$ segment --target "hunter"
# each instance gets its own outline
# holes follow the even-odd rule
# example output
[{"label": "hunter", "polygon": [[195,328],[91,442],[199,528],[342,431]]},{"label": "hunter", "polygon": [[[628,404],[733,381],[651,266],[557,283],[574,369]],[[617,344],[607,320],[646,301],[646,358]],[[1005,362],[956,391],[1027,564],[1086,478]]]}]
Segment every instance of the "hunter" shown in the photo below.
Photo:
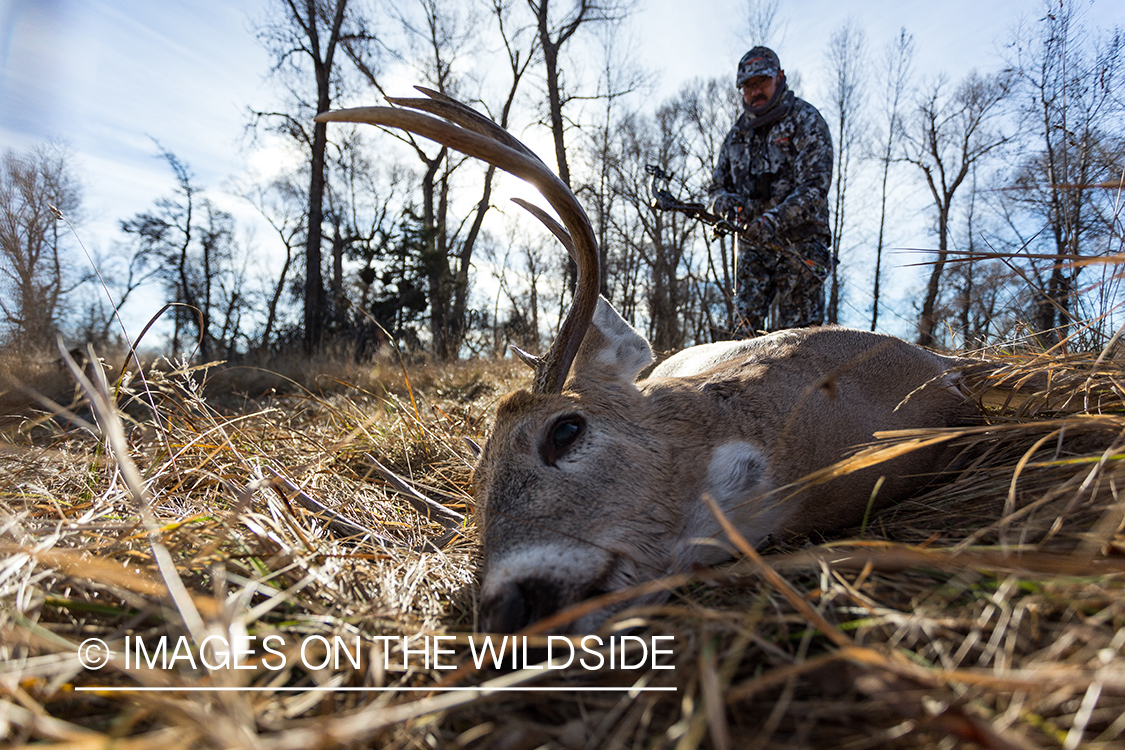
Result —
[{"label": "hunter", "polygon": [[763,328],[774,297],[778,295],[778,311],[772,326],[775,330],[823,324],[825,315],[824,280],[831,270],[828,192],[832,176],[833,148],[827,124],[815,107],[790,92],[776,53],[761,45],[750,50],[738,63],[736,83],[742,94],[743,110],[722,145],[708,191],[712,212],[740,227],[736,268],[735,319],[731,325],[733,334],[751,337]]}]

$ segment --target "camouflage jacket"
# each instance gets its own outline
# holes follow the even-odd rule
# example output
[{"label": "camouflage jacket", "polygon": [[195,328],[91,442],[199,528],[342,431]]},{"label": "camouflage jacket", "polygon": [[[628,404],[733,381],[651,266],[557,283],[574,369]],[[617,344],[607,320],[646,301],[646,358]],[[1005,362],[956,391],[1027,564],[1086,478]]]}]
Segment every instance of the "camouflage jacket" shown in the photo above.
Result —
[{"label": "camouflage jacket", "polygon": [[733,195],[743,207],[741,222],[748,223],[768,212],[775,221],[779,238],[791,242],[814,238],[830,244],[828,196],[833,164],[833,147],[827,124],[814,106],[797,97],[790,112],[772,125],[749,129],[747,116],[744,112],[727,136],[721,148],[708,193],[712,203],[722,195]]}]

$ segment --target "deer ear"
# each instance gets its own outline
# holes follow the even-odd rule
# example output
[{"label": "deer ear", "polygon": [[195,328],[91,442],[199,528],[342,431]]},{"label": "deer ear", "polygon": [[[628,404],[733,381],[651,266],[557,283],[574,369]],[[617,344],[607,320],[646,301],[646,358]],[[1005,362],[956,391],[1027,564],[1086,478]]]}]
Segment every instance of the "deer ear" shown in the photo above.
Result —
[{"label": "deer ear", "polygon": [[643,369],[654,361],[650,343],[623,319],[603,297],[599,297],[593,317],[571,369],[571,379],[594,378],[620,381],[631,385]]}]

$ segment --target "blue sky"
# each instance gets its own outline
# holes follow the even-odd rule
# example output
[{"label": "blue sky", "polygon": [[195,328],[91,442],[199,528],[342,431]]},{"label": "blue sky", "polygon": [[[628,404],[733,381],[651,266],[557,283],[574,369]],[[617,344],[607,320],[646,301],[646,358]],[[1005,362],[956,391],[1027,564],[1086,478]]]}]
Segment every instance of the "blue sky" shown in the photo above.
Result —
[{"label": "blue sky", "polygon": [[[256,162],[244,139],[247,107],[268,107],[276,94],[266,75],[271,61],[255,39],[253,28],[267,14],[267,0],[245,2],[153,0],[0,0],[0,148],[24,149],[47,137],[62,138],[73,148],[85,187],[86,219],[80,231],[85,243],[107,250],[117,237],[116,222],[145,209],[172,189],[171,173],[155,155],[154,138],[186,162],[220,205],[246,218],[251,215],[235,198],[218,195],[224,183],[243,175]],[[999,48],[1019,18],[1034,18],[1042,5],[1030,0],[946,0],[939,2],[792,0],[781,7],[783,34],[774,44],[789,72],[799,72],[804,96],[815,103],[819,95],[824,48],[832,31],[849,17],[865,30],[871,47],[878,50],[903,25],[916,36],[916,70],[923,75],[947,74],[956,79],[972,68],[987,70],[1000,66]],[[748,46],[742,0],[639,0],[634,16],[620,29],[641,65],[659,72],[657,97],[669,95],[694,78],[732,75],[737,60]],[[1125,4],[1098,0],[1089,6],[1090,23],[1105,27],[1125,23]],[[905,245],[925,243],[925,236],[902,239]]]},{"label": "blue sky", "polygon": [[259,8],[219,2],[148,2],[138,0],[5,0],[0,3],[2,77],[0,81],[0,147],[25,148],[46,137],[64,138],[76,153],[86,186],[88,226],[94,242],[104,242],[115,221],[141,210],[171,186],[170,170],[155,157],[154,138],[189,163],[203,185],[214,186],[244,166],[239,147],[247,104],[271,96],[264,77],[270,61],[252,36],[250,14]]}]

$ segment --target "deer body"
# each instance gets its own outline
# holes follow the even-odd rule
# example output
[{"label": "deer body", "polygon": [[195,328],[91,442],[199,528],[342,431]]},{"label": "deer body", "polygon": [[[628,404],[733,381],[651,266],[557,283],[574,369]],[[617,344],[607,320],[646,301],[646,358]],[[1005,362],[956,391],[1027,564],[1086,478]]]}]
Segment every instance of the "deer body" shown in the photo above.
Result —
[{"label": "deer body", "polygon": [[[877,479],[885,476],[874,506],[882,507],[917,491],[946,466],[950,457],[942,448],[923,449],[794,494],[781,488],[836,462],[883,430],[963,425],[977,413],[946,371],[959,363],[892,337],[842,328],[803,329],[688,349],[662,364],[647,379],[634,383],[637,373],[652,361],[648,344],[602,300],[562,393],[540,396],[520,391],[504,398],[473,478],[483,532],[482,626],[489,631],[510,631],[587,597],[731,557],[731,553],[702,497],[709,494],[752,545],[769,537],[830,530],[860,522]],[[568,424],[578,424],[578,435],[557,446],[554,432]],[[576,633],[597,626],[605,611],[574,623]]]},{"label": "deer body", "polygon": [[[539,209],[522,203],[560,239],[577,263],[579,273],[574,302],[554,342],[542,359],[525,355],[536,371],[531,390],[512,393],[499,402],[495,422],[472,476],[484,561],[479,625],[488,632],[510,632],[589,597],[731,556],[703,496],[711,497],[753,545],[771,536],[829,530],[858,522],[869,505],[878,477],[886,477],[874,501],[877,507],[905,498],[947,467],[949,456],[941,447],[925,449],[810,487],[791,486],[809,473],[837,462],[884,430],[961,426],[978,413],[957,387],[959,359],[944,357],[888,336],[834,327],[785,331],[750,340],[698,346],[674,356],[641,381],[636,378],[653,360],[651,346],[598,295],[598,253],[590,222],[571,191],[519,141],[480,114],[437,93],[423,90],[430,99],[390,100],[401,107],[347,110],[320,115],[317,119],[365,122],[408,130],[487,161],[536,185],[563,221],[565,229]],[[609,613],[604,609],[571,623],[572,632],[592,632]]]}]

